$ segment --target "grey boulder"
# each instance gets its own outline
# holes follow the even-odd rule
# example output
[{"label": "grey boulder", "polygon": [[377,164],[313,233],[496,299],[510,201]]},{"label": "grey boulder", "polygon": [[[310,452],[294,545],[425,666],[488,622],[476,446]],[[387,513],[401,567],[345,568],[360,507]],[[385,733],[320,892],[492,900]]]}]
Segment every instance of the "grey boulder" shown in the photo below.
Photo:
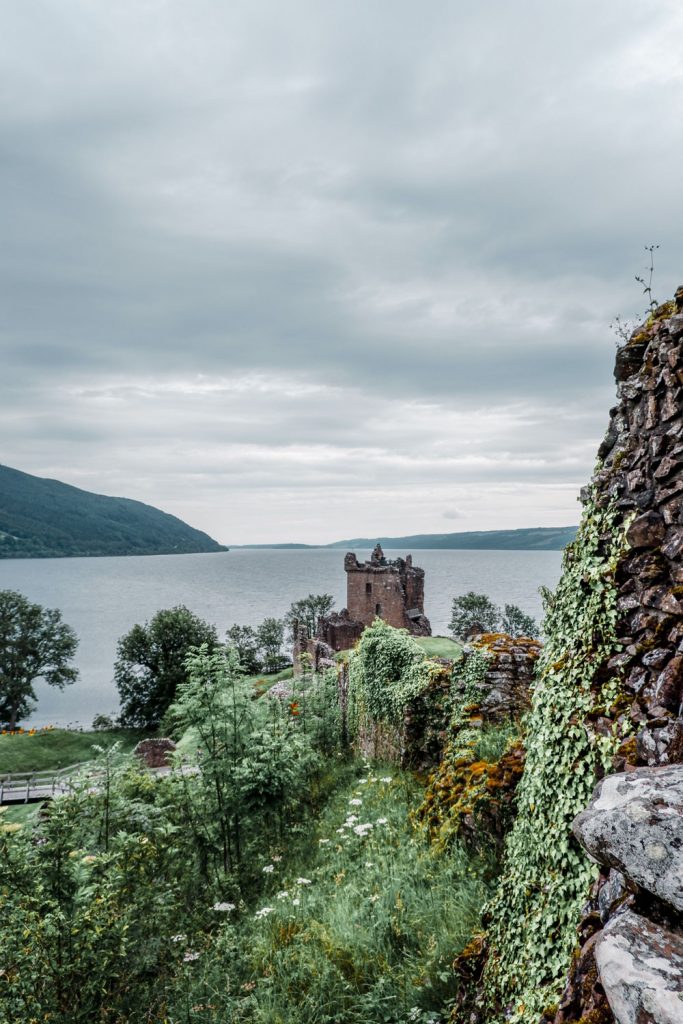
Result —
[{"label": "grey boulder", "polygon": [[[589,806],[574,819],[573,830],[576,837],[592,858],[601,864],[618,870],[628,879],[666,902],[679,911],[683,911],[683,764],[638,769],[605,777],[596,788]],[[678,1023],[683,1022],[683,1012]]]},{"label": "grey boulder", "polygon": [[659,926],[629,910],[612,918],[596,938],[594,952],[601,983],[617,1024],[681,1024],[683,1020],[683,936]]}]

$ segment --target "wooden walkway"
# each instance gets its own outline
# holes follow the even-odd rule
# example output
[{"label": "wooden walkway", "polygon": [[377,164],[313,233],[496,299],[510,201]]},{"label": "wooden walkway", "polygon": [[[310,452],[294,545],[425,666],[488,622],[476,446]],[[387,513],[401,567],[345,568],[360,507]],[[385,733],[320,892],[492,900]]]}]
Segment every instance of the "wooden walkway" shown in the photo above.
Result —
[{"label": "wooden walkway", "polygon": [[[0,775],[0,806],[34,803],[65,795],[73,791],[77,782],[87,781],[93,791],[97,789],[98,781],[104,772],[98,769],[97,762],[89,761],[78,763],[56,771],[52,770],[8,774]],[[179,770],[181,775],[193,775],[199,772],[198,766],[184,765],[179,769],[168,766],[145,769],[152,775],[161,778]]]},{"label": "wooden walkway", "polygon": [[87,766],[89,762],[81,762],[56,771],[52,770],[5,774],[0,776],[0,805],[24,804],[38,802],[69,793],[73,789],[75,781]]}]

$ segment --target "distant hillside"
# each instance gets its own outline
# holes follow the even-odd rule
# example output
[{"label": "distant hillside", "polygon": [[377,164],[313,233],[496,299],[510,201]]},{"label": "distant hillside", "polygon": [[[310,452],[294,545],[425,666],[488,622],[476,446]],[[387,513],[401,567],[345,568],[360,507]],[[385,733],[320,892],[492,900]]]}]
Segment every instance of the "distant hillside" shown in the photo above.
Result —
[{"label": "distant hillside", "polygon": [[532,528],[509,530],[464,532],[458,533],[415,535],[396,537],[358,538],[336,542],[326,546],[337,548],[372,548],[378,541],[384,548],[397,548],[407,551],[418,549],[467,549],[512,550],[561,550],[576,537],[577,526],[551,528]]},{"label": "distant hillside", "polygon": [[212,552],[227,550],[206,534],[189,526],[178,518],[135,500],[98,495],[54,480],[40,478],[0,465],[0,558],[140,555]]},{"label": "distant hillside", "polygon": [[373,548],[378,541],[386,549],[401,549],[407,551],[414,549],[478,549],[501,550],[561,550],[576,537],[577,526],[550,528],[531,528],[511,530],[412,535],[399,537],[388,537],[356,538],[334,542],[326,545],[312,545],[297,543],[235,545],[235,547],[284,550],[293,549],[328,548],[358,549]]}]

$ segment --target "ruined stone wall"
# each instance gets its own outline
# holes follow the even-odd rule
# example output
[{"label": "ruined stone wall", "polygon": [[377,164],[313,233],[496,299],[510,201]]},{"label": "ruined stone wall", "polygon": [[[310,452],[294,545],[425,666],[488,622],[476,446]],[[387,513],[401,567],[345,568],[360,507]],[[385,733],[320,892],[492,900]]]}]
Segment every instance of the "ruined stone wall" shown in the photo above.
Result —
[{"label": "ruined stone wall", "polygon": [[431,627],[424,614],[424,569],[413,566],[411,557],[390,561],[385,559],[381,548],[378,544],[369,562],[359,563],[353,552],[345,556],[344,567],[347,574],[347,607],[350,618],[369,627],[377,616],[395,628],[405,628],[415,635],[431,635]]},{"label": "ruined stone wall", "polygon": [[457,959],[464,981],[452,1021],[475,1024],[647,1024],[683,1022],[683,888],[680,858],[683,840],[683,293],[679,288],[675,301],[659,308],[617,354],[615,374],[619,391],[591,486],[582,495],[584,510],[576,541],[565,550],[561,582],[547,606],[545,648],[539,660],[525,740],[526,764],[517,792],[517,818],[506,840],[504,869],[487,912],[486,931]]},{"label": "ruined stone wall", "polygon": [[588,809],[574,823],[575,836],[602,868],[578,926],[580,947],[558,1009],[543,1018],[559,1024],[590,1021],[646,1022],[683,1020],[683,861],[683,717],[683,289],[677,290],[675,302],[664,305],[618,352],[615,371],[619,402],[611,411],[609,428],[599,452],[603,464],[594,478],[598,503],[613,504],[626,531],[627,547],[614,572],[618,591],[616,633],[621,648],[600,671],[618,673],[623,682],[623,701],[610,715],[595,715],[584,724],[596,734],[631,724],[631,733],[619,747],[612,766],[617,773],[601,782]]}]

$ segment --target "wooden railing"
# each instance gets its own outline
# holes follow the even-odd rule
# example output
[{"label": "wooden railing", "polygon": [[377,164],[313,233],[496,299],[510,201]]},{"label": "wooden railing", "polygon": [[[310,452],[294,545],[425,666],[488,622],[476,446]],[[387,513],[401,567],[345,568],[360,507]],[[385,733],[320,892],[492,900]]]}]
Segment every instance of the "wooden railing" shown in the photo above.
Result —
[{"label": "wooden railing", "polygon": [[80,762],[56,771],[50,770],[0,774],[0,805],[14,803],[26,803],[49,799],[68,792],[72,789],[74,780],[91,762]]}]

